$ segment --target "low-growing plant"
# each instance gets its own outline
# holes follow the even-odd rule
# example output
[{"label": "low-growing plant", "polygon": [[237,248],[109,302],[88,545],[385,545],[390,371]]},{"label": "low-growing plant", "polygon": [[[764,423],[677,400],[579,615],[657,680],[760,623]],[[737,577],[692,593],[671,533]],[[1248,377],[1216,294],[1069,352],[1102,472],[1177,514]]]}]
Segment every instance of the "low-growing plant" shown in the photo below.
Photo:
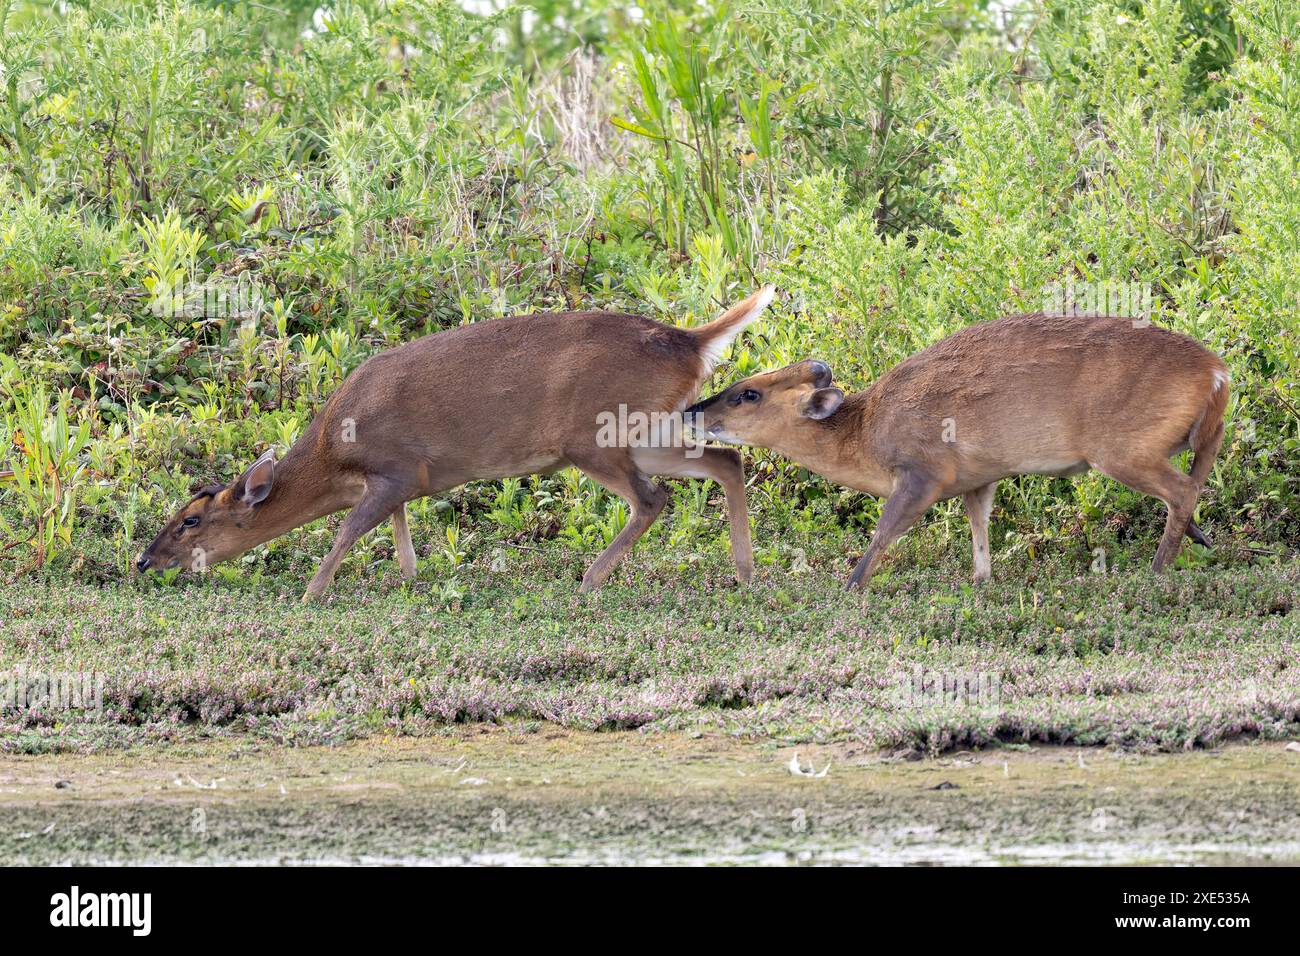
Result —
[{"label": "low-growing plant", "polygon": [[29,568],[39,567],[61,551],[70,548],[78,516],[76,506],[86,467],[79,457],[90,441],[90,422],[76,422],[69,391],[61,391],[52,400],[44,384],[24,378],[15,360],[0,354],[0,397],[6,404],[3,419],[4,454],[0,458],[0,481],[14,492],[19,516],[16,526],[0,514],[0,530],[7,540],[3,548],[22,547],[30,554]]}]

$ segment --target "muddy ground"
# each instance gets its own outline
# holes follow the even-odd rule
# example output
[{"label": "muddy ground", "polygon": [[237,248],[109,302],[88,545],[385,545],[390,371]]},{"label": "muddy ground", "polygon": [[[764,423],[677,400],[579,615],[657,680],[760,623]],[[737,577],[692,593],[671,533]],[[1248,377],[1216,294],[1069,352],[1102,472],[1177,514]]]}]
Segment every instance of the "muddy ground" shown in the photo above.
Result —
[{"label": "muddy ground", "polygon": [[477,727],[426,738],[373,738],[332,747],[283,748],[244,740],[94,754],[0,755],[0,860],[7,863],[620,863],[1223,863],[1300,863],[1300,754],[1279,743],[1241,743],[1207,751],[1150,755],[1067,747],[1001,748],[936,757],[857,750],[853,745],[800,746],[681,734],[593,733],[546,727],[537,732]]}]

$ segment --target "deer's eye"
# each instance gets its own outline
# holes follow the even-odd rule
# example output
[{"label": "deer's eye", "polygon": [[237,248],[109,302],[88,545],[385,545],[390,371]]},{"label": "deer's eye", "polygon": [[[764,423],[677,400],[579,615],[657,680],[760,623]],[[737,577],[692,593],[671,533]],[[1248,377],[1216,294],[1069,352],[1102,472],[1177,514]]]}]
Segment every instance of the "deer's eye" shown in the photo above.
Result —
[{"label": "deer's eye", "polygon": [[751,389],[746,389],[741,396],[743,402],[757,402],[762,397],[758,391]]},{"label": "deer's eye", "polygon": [[190,528],[197,526],[200,522],[200,517],[198,516],[192,515],[185,518],[182,524],[183,527]]}]

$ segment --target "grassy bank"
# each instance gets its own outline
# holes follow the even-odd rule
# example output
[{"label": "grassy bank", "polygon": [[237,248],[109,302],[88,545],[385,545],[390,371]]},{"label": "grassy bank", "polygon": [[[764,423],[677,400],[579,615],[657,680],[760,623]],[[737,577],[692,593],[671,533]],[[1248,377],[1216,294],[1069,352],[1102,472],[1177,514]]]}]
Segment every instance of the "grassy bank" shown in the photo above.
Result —
[{"label": "grassy bank", "polygon": [[[970,588],[964,544],[946,545],[933,525],[901,549],[888,572],[860,596],[841,592],[848,555],[810,542],[807,551],[767,537],[757,584],[738,588],[724,553],[643,545],[601,593],[583,598],[575,589],[587,557],[561,543],[483,549],[448,576],[426,561],[415,585],[402,585],[390,560],[353,561],[324,605],[298,603],[306,575],[290,567],[160,583],[92,573],[28,575],[0,592],[0,673],[92,674],[104,680],[99,711],[33,708],[3,712],[0,748],[28,753],[234,736],[297,744],[388,734],[436,735],[459,723],[496,722],[530,733],[550,723],[586,730],[697,731],[801,741],[853,741],[874,748],[932,751],[1004,743],[1112,744],[1145,749],[1186,749],[1244,737],[1278,739],[1300,734],[1300,563],[1187,568],[1159,577],[1134,568],[1097,575],[1067,556],[1000,561],[992,586]],[[926,687],[965,678],[978,690],[953,701],[927,694]]]},{"label": "grassy bank", "polygon": [[[1170,749],[1297,733],[1300,504],[1300,274],[1296,269],[1300,9],[1290,0],[1055,0],[991,7],[984,0],[875,4],[836,0],[535,2],[480,15],[451,0],[343,0],[331,6],[94,0],[69,6],[0,1],[0,473],[0,674],[103,678],[103,700],[88,712],[25,706],[0,713],[0,746],[9,751],[86,750],[216,735],[304,743],[494,722],[527,728],[712,732],[920,751],[1033,740]],[[580,570],[620,532],[628,509],[578,472],[473,485],[411,507],[423,569],[414,587],[398,585],[385,535],[354,548],[329,604],[307,610],[296,601],[338,518],[289,534],[198,581],[132,579],[131,564],[194,484],[232,480],[261,451],[290,448],[329,395],[367,356],[427,334],[511,314],[611,308],[693,327],[765,282],[779,287],[774,305],[732,348],[705,392],[743,375],[817,356],[852,390],[969,323],[1032,309],[1120,311],[1189,334],[1223,356],[1233,377],[1226,438],[1196,515],[1217,549],[1188,548],[1175,573],[1157,580],[1145,573],[1163,519],[1152,501],[1093,472],[1070,481],[1028,476],[1002,483],[996,510],[994,586],[972,591],[960,506],[943,504],[865,596],[844,596],[838,584],[879,517],[880,501],[843,491],[769,452],[746,453],[761,580],[745,590],[733,586],[713,488],[689,482],[605,593],[578,598]],[[960,704],[929,699],[926,683],[975,679],[979,696]]]}]

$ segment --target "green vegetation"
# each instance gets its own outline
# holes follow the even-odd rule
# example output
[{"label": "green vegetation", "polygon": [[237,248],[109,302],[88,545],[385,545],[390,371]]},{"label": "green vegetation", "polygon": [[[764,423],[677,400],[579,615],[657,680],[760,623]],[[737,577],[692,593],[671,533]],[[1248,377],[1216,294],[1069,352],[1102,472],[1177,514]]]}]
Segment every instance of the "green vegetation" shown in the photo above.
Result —
[{"label": "green vegetation", "polygon": [[[0,596],[0,672],[40,676],[94,673],[103,683],[101,706],[0,709],[0,749],[33,752],[94,749],[239,735],[299,745],[394,733],[424,735],[463,722],[495,722],[526,731],[550,722],[581,730],[684,730],[810,742],[857,741],[872,747],[936,752],[1006,743],[1106,744],[1142,749],[1182,749],[1246,737],[1288,739],[1300,733],[1300,568],[1187,570],[1155,578],[1146,572],[1080,575],[1056,562],[1019,562],[988,587],[970,588],[963,540],[946,560],[939,528],[917,536],[866,595],[843,592],[844,541],[807,540],[798,552],[765,533],[757,584],[736,586],[722,545],[696,562],[663,529],[594,597],[575,593],[587,557],[565,549],[505,549],[490,561],[469,561],[452,578],[426,570],[415,585],[403,585],[390,561],[340,583],[324,605],[300,604],[301,575],[268,573],[261,562],[226,575],[110,586],[43,571],[27,576]],[[980,687],[980,693],[948,701],[927,695],[936,678]]]},{"label": "green vegetation", "polygon": [[[1300,184],[1294,171],[1300,143],[1300,10],[1284,0],[1196,3],[1051,0],[996,14],[977,1],[859,4],[836,0],[641,5],[550,0],[481,17],[448,0],[345,1],[326,10],[246,4],[98,0],[66,7],[2,0],[0,17],[0,345],[9,356],[0,390],[5,465],[0,510],[22,545],[4,553],[16,570],[51,559],[67,567],[88,535],[113,539],[119,570],[192,482],[232,477],[261,447],[291,443],[326,394],[368,353],[427,332],[518,311],[613,307],[686,324],[710,316],[763,279],[779,282],[779,305],[738,346],[717,380],[818,355],[853,387],[965,323],[1040,307],[1056,283],[1133,283],[1151,294],[1154,320],[1191,333],[1227,357],[1235,380],[1229,437],[1199,515],[1229,562],[1292,553],[1300,536],[1296,369],[1300,338]],[[453,555],[506,534],[593,546],[618,528],[623,509],[585,481],[564,476],[460,491],[420,512],[419,525]],[[1082,530],[1113,552],[1151,546],[1150,502],[1096,475],[1074,482],[1028,477],[1003,487],[999,522],[1016,543]],[[837,521],[869,529],[878,507],[760,452],[753,461],[758,505],[784,526],[809,502],[831,498]],[[33,414],[57,415],[59,434],[34,442]]]},{"label": "green vegetation", "polygon": [[[194,0],[0,1],[0,576],[6,581],[0,665],[106,669],[118,682],[111,715],[84,724],[29,716],[4,745],[28,749],[152,737],[191,724],[313,738],[437,720],[552,719],[594,727],[703,723],[795,737],[844,734],[932,748],[1028,735],[1172,746],[1295,728],[1296,553],[1300,543],[1300,8],[1290,0],[1041,0],[998,12],[980,0],[739,0],[717,3],[545,0],[479,15],[450,0],[347,0],[326,8]],[[873,525],[879,506],[762,451],[748,456],[761,581],[752,594],[725,588],[726,540],[713,487],[685,481],[609,597],[576,601],[570,573],[618,533],[627,509],[577,472],[471,486],[411,508],[422,575],[413,588],[394,590],[385,533],[352,550],[333,603],[321,611],[286,610],[331,538],[331,518],[258,549],[199,582],[130,579],[131,560],[194,483],[230,479],[264,447],[290,445],[323,399],[366,355],[422,334],[510,313],[610,307],[686,324],[710,317],[763,280],[779,284],[778,303],[736,346],[713,383],[809,357],[825,358],[846,387],[861,387],[906,356],[967,323],[1039,307],[1069,282],[1142,289],[1154,321],[1189,333],[1225,356],[1234,380],[1227,439],[1197,516],[1217,548],[1188,546],[1169,580],[1144,575],[1163,520],[1159,505],[1095,474],[1071,481],[1032,477],[1003,482],[994,517],[995,587],[977,594],[962,588],[967,542],[957,504],[940,507],[867,598],[838,598],[833,586]],[[1065,714],[1029,692],[1013,716],[931,721],[871,710],[873,681],[930,652],[940,664],[1016,674],[1051,664],[1077,708]],[[1193,688],[1251,676],[1264,695],[1241,707]],[[359,683],[353,704],[329,702],[346,675]],[[1180,684],[1162,697],[1151,668]],[[1110,574],[1092,574],[1101,548]]]}]

